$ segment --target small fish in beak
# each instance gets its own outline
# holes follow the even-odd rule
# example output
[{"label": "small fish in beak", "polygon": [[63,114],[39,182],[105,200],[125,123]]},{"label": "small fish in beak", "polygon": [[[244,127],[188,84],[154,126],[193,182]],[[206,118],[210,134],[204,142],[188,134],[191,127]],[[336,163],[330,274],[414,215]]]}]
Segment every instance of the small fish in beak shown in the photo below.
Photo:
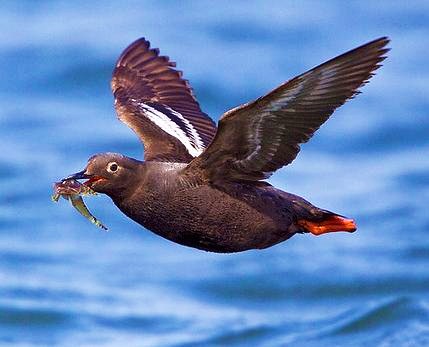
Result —
[{"label": "small fish in beak", "polygon": [[70,200],[71,204],[77,211],[94,224],[99,227],[105,230],[109,230],[97,218],[90,213],[83,200],[81,196],[84,195],[96,195],[97,193],[91,189],[88,185],[79,183],[76,179],[83,179],[90,178],[90,176],[85,174],[84,171],[77,173],[66,178],[59,182],[54,183],[54,192],[51,199],[55,202],[58,202],[59,198],[62,197],[67,200]]}]

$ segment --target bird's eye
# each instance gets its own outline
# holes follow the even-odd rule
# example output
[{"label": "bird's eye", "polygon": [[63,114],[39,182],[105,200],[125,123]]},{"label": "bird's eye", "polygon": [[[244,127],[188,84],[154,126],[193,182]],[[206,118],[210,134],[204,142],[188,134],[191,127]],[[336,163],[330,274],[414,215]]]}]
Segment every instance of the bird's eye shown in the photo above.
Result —
[{"label": "bird's eye", "polygon": [[110,162],[107,167],[107,171],[113,173],[117,171],[119,167],[117,163],[115,162]]}]

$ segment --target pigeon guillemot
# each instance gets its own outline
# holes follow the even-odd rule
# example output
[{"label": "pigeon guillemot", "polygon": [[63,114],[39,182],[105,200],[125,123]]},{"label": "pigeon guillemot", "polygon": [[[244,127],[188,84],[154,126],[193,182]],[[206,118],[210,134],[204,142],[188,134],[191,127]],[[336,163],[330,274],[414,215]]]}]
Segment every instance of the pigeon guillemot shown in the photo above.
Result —
[{"label": "pigeon guillemot", "polygon": [[84,183],[97,192],[107,194],[124,214],[148,229],[165,238],[180,244],[214,252],[233,252],[266,248],[288,239],[296,233],[311,233],[316,235],[337,231],[355,232],[356,226],[353,220],[314,206],[303,198],[277,189],[265,181],[274,171],[293,162],[300,149],[299,145],[309,140],[317,129],[328,119],[335,109],[359,93],[358,88],[367,82],[386,57],[388,38],[382,37],[352,50],[320,65],[286,82],[264,96],[228,111],[220,119],[218,126],[201,110],[189,84],[168,57],[159,55],[159,49],[151,49],[148,41],[142,38],[131,44],[122,54],[116,64],[111,83],[118,117],[136,133],[144,145],[144,162],[114,153],[98,154],[90,158],[85,169],[69,177],[69,179],[89,179]]}]

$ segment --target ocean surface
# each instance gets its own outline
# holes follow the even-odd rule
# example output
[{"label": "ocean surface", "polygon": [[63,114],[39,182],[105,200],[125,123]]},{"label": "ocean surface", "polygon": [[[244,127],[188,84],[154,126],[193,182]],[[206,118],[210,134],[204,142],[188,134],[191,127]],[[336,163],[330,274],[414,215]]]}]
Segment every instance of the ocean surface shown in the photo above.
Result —
[{"label": "ocean surface", "polygon": [[[429,346],[429,1],[193,1],[1,1],[0,6],[0,346],[187,346]],[[111,230],[104,232],[87,222],[64,199],[55,205],[50,199],[52,182],[84,168],[88,157],[97,152],[114,151],[141,159],[142,147],[132,132],[116,119],[109,85],[112,68],[121,51],[136,38],[144,36],[173,59],[189,79],[204,110],[217,120],[224,111],[260,96],[291,77],[359,45],[386,34],[392,39],[390,56],[361,94],[338,111],[303,148],[295,163],[277,172],[269,181],[283,189],[301,195],[317,205],[355,219],[359,228],[355,234],[336,233],[323,236],[299,235],[270,249],[228,255],[212,254],[171,243],[147,231],[122,215],[106,196],[86,199],[88,206]]]}]

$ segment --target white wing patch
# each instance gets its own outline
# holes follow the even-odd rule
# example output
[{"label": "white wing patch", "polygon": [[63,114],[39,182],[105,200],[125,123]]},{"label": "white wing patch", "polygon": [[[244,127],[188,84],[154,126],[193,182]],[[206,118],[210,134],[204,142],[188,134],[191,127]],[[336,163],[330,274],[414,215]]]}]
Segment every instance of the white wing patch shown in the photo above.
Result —
[{"label": "white wing patch", "polygon": [[[166,114],[149,105],[142,103],[138,103],[138,105],[149,119],[151,121],[165,132],[179,140],[185,147],[191,156],[195,157],[201,154],[205,148],[202,140],[198,133],[191,123],[178,112],[165,105],[160,105],[166,110],[173,115],[175,119],[171,118]],[[137,103],[137,100],[132,99],[130,100]],[[176,123],[181,121],[181,124]]]}]

